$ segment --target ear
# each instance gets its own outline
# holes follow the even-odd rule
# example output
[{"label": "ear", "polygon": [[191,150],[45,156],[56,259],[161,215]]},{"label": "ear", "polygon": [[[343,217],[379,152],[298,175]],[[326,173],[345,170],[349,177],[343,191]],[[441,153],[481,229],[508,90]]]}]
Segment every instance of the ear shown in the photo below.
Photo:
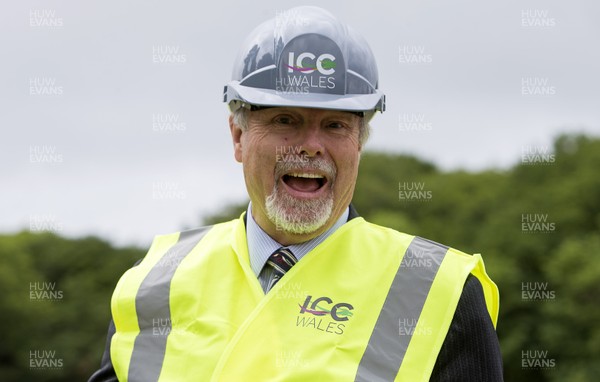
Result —
[{"label": "ear", "polygon": [[234,147],[234,156],[237,162],[242,163],[242,146],[241,139],[243,132],[241,128],[234,123],[233,116],[229,116],[229,122],[230,130]]}]

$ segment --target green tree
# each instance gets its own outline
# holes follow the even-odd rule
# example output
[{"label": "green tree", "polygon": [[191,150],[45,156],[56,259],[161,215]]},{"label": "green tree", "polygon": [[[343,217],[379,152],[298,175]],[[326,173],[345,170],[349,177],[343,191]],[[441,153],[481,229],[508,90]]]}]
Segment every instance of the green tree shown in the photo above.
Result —
[{"label": "green tree", "polygon": [[[353,202],[359,213],[369,221],[446,244],[470,253],[482,253],[489,273],[500,289],[501,305],[498,332],[502,349],[506,381],[593,381],[600,373],[600,326],[600,306],[594,302],[600,290],[600,139],[578,135],[563,135],[556,138],[552,151],[539,162],[518,163],[508,170],[489,170],[477,172],[441,171],[432,164],[411,156],[364,152]],[[4,291],[0,298],[0,310],[6,326],[0,346],[0,376],[3,381],[48,381],[85,380],[99,365],[110,315],[110,297],[117,281],[124,271],[145,254],[145,249],[117,248],[98,238],[67,239],[50,233],[22,233],[0,236],[0,290]],[[32,351],[54,351],[64,365],[56,370],[31,368]],[[246,200],[204,220],[209,224],[237,218],[247,207]],[[552,367],[522,367],[527,351],[543,352],[538,358]]]},{"label": "green tree", "polygon": [[49,233],[23,233],[0,236],[0,290],[4,291],[0,300],[0,309],[6,325],[0,347],[0,373],[3,381],[67,381],[86,380],[94,369],[99,366],[110,316],[110,296],[120,275],[145,253],[135,248],[115,248],[106,242],[96,238],[68,239]]},{"label": "green tree", "polygon": [[[353,203],[361,215],[371,222],[434,240],[471,253],[482,253],[489,273],[498,285],[501,293],[501,306],[498,333],[502,346],[506,381],[589,381],[600,374],[597,360],[600,356],[600,335],[596,324],[600,319],[600,314],[592,299],[600,294],[600,250],[598,243],[600,232],[600,178],[597,173],[600,162],[600,139],[577,135],[563,135],[556,138],[553,149],[535,160],[522,161],[508,170],[490,170],[478,172],[453,171],[442,172],[432,164],[411,156],[363,152]],[[532,350],[544,353],[540,360],[554,367],[523,367],[524,352]],[[528,229],[527,219],[545,219],[545,223],[529,223],[533,229]],[[526,298],[529,285],[539,290],[529,291],[535,298]],[[236,213],[246,206],[239,205]],[[544,298],[546,294],[555,298]]]}]

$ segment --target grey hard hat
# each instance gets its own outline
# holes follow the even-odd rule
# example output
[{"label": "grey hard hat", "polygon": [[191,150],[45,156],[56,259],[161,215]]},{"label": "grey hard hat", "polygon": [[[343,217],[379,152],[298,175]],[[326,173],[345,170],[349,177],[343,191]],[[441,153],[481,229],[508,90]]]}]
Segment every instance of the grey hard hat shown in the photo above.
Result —
[{"label": "grey hard hat", "polygon": [[330,13],[322,8],[311,6],[302,6],[278,13],[276,17],[261,24],[247,38],[234,64],[232,79],[225,87],[223,100],[228,103],[232,111],[240,107],[253,105],[262,106],[289,106],[356,111],[385,111],[385,96],[378,88],[378,73],[374,56],[366,41],[349,27],[343,24]]}]

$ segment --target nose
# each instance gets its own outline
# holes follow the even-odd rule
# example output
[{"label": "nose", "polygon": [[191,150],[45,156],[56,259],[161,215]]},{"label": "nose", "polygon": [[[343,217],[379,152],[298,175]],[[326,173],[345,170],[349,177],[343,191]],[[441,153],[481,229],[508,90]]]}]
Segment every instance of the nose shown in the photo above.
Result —
[{"label": "nose", "polygon": [[308,156],[313,157],[321,155],[324,153],[323,134],[322,130],[320,128],[319,124],[315,122],[311,122],[304,126],[303,131],[301,135],[301,142],[302,152]]}]

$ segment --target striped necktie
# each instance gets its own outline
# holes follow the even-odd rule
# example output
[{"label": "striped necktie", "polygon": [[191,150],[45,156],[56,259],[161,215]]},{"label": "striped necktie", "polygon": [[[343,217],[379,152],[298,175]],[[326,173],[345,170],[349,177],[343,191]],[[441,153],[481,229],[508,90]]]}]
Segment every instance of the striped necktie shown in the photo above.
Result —
[{"label": "striped necktie", "polygon": [[262,285],[265,292],[268,292],[283,276],[286,273],[297,263],[297,259],[289,249],[285,247],[281,247],[271,254],[261,272],[260,277],[263,281]]}]

